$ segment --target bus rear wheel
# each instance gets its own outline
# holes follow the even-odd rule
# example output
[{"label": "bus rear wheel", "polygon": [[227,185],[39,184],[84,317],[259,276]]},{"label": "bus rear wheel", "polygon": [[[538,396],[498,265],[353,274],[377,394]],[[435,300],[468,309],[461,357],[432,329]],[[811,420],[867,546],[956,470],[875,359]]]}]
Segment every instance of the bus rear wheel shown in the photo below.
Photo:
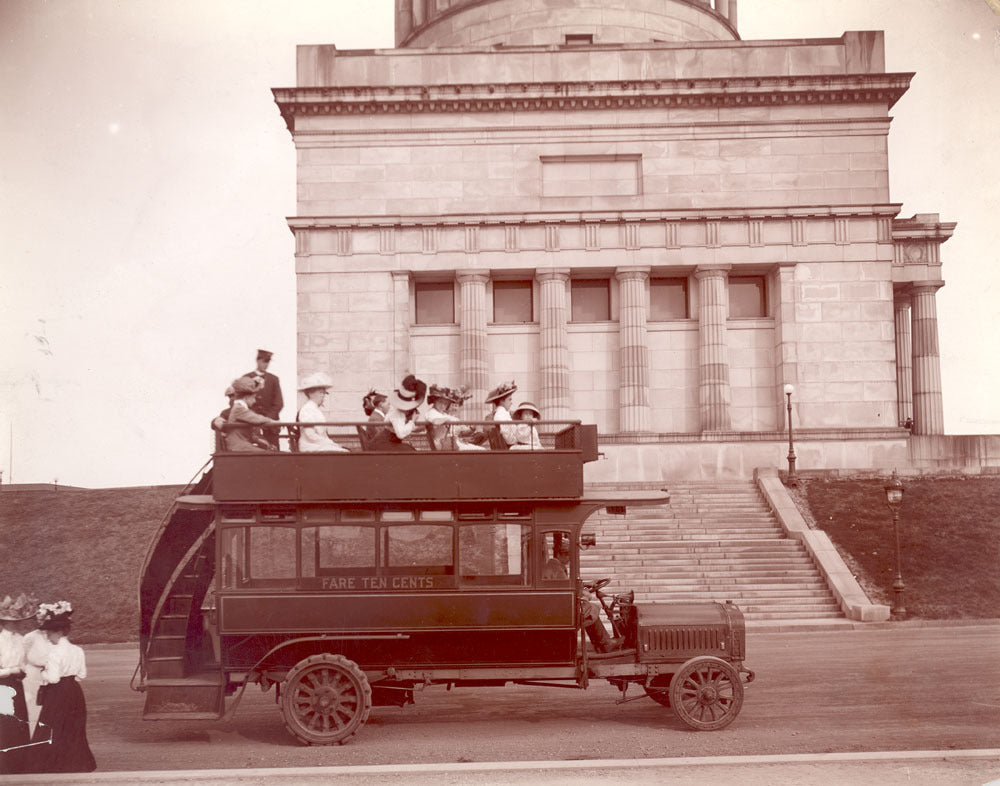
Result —
[{"label": "bus rear wheel", "polygon": [[321,654],[308,657],[294,666],[282,683],[280,705],[286,727],[293,736],[308,745],[342,744],[362,727],[369,717],[372,704],[372,691],[368,680],[357,664],[341,655]]}]

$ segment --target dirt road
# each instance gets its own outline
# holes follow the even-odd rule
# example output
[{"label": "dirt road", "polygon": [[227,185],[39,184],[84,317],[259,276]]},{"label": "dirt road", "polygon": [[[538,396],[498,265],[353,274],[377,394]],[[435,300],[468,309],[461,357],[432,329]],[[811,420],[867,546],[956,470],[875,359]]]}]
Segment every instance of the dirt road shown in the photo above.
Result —
[{"label": "dirt road", "polygon": [[690,732],[670,711],[645,698],[617,705],[618,691],[598,682],[587,691],[520,687],[448,690],[437,687],[417,694],[415,707],[374,709],[367,725],[347,745],[311,748],[299,745],[284,729],[273,695],[250,687],[233,722],[199,721],[142,722],[142,695],[130,691],[127,684],[137,657],[129,648],[89,649],[85,688],[90,710],[89,736],[101,770],[148,770],[443,762],[606,759],[891,750],[1000,748],[1000,626],[927,628],[903,625],[888,630],[749,634],[747,664],[759,677],[747,690],[742,713],[732,726],[720,732]]}]

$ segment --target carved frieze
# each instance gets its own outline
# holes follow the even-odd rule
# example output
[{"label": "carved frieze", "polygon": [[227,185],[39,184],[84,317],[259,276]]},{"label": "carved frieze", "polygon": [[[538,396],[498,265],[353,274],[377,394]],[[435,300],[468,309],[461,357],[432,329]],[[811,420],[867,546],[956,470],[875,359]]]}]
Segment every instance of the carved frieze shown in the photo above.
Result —
[{"label": "carved frieze", "polygon": [[404,86],[275,88],[273,94],[288,127],[294,130],[294,117],[305,115],[517,112],[669,108],[742,107],[836,103],[886,103],[890,108],[908,88],[911,74],[882,74],[762,77],[629,81],[463,84],[449,84]]}]

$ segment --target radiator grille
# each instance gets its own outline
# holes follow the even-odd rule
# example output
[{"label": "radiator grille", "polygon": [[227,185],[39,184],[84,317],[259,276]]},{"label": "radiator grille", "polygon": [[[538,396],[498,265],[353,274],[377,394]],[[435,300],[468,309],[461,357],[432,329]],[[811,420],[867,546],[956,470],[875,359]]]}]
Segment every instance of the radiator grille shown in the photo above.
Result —
[{"label": "radiator grille", "polygon": [[717,627],[698,627],[681,628],[675,627],[664,628],[654,627],[641,629],[641,642],[643,654],[658,652],[686,652],[690,651],[707,652],[724,651],[723,632]]}]

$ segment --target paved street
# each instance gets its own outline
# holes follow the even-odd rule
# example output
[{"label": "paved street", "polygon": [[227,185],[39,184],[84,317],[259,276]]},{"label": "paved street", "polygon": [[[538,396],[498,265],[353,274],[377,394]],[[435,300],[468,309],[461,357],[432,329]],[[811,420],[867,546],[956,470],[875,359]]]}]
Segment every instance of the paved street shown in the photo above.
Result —
[{"label": "paved street", "polygon": [[271,693],[250,687],[233,722],[141,722],[142,696],[127,689],[136,654],[125,648],[92,648],[88,653],[91,676],[84,684],[90,708],[90,738],[101,771],[507,761],[615,759],[902,750],[944,750],[1000,748],[1000,626],[920,627],[905,624],[891,629],[748,634],[748,666],[757,671],[757,680],[748,687],[742,713],[732,726],[720,732],[690,732],[671,712],[646,698],[617,705],[618,691],[597,682],[589,691],[519,687],[453,690],[433,688],[417,694],[415,707],[374,709],[369,723],[345,746],[309,748],[299,745],[285,730]]}]

